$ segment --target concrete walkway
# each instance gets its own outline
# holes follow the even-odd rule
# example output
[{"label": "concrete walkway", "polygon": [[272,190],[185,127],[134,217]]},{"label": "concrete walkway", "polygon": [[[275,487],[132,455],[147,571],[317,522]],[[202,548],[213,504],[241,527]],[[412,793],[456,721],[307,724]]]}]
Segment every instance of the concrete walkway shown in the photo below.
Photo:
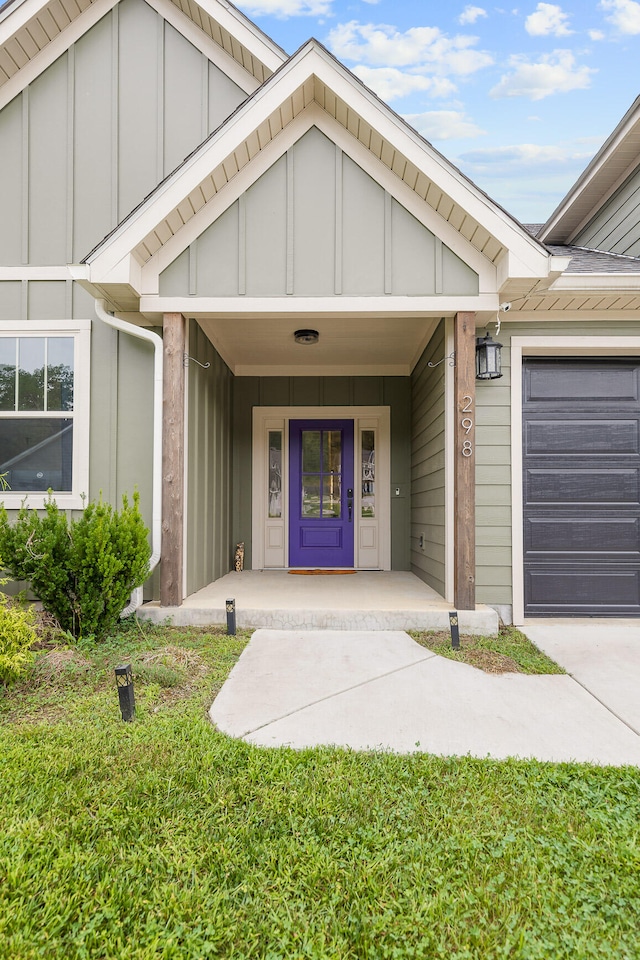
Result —
[{"label": "concrete walkway", "polygon": [[523,631],[575,676],[492,675],[431,653],[401,631],[349,631],[257,630],[209,711],[218,729],[257,745],[302,747],[334,745],[360,750],[375,749],[498,758],[516,757],[555,761],[577,761],[640,766],[640,625],[617,629],[610,620],[606,626],[589,624],[589,628],[546,621],[526,626]]}]

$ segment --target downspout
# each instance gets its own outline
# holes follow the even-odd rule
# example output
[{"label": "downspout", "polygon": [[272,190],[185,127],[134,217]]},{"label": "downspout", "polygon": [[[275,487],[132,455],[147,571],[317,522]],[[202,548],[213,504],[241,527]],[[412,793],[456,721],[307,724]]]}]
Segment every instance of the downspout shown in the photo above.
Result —
[{"label": "downspout", "polygon": [[[162,506],[162,425],[163,393],[163,341],[158,334],[129,322],[118,319],[106,311],[105,301],[99,299],[94,302],[98,318],[112,328],[151,343],[154,349],[153,429],[152,507],[152,553],[149,563],[149,572],[153,571],[159,562],[161,554]],[[133,591],[130,602],[122,612],[120,617],[125,617],[133,613],[142,604],[143,590],[141,586]]]}]

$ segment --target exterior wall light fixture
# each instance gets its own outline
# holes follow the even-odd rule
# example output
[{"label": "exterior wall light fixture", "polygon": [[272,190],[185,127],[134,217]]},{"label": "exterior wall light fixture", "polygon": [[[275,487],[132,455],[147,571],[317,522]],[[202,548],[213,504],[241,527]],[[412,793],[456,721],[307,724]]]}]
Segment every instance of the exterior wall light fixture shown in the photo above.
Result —
[{"label": "exterior wall light fixture", "polygon": [[501,369],[501,354],[502,344],[493,340],[488,332],[484,338],[476,337],[476,380],[491,380],[501,378],[503,375]]},{"label": "exterior wall light fixture", "polygon": [[295,342],[301,344],[314,344],[318,342],[319,338],[319,333],[317,330],[309,329],[300,329],[295,331],[294,336]]}]

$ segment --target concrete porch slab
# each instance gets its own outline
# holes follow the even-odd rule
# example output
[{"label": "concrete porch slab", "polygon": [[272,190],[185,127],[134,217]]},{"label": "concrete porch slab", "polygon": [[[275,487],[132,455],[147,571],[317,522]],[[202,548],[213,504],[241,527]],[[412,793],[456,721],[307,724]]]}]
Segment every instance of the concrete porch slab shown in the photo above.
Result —
[{"label": "concrete porch slab", "polygon": [[[226,599],[235,599],[237,628],[303,629],[312,630],[434,630],[449,629],[448,614],[452,606],[411,572],[377,572],[361,571],[345,575],[293,575],[285,571],[242,571],[228,574],[185,599],[181,607],[161,607],[158,602],[144,604],[138,611],[139,617],[155,622],[171,621],[176,626],[226,625]],[[459,611],[460,631],[476,634],[492,634],[498,630],[498,615],[492,608],[479,604],[474,611]]]}]

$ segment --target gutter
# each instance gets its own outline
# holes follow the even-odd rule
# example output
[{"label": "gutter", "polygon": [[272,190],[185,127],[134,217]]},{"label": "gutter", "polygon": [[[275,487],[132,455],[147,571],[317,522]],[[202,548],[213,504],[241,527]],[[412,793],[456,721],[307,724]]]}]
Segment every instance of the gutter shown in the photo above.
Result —
[{"label": "gutter", "polygon": [[[153,433],[152,503],[152,553],[149,563],[149,573],[155,570],[161,556],[162,508],[162,423],[163,399],[163,341],[156,333],[126,321],[118,319],[106,311],[106,302],[98,298],[95,302],[95,308],[98,318],[112,328],[151,343],[154,349]],[[133,591],[130,602],[122,612],[120,617],[125,617],[136,611],[142,603],[143,590],[141,586]]]}]

